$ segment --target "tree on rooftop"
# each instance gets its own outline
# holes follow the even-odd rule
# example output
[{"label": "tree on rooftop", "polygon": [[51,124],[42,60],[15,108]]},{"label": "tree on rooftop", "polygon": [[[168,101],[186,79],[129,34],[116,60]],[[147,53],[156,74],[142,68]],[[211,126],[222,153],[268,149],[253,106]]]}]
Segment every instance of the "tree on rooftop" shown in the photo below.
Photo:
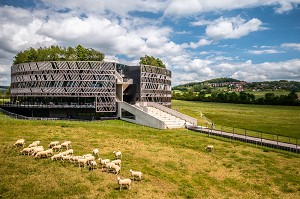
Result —
[{"label": "tree on rooftop", "polygon": [[157,58],[155,58],[152,56],[145,55],[145,56],[140,58],[140,64],[146,65],[157,66],[162,68],[166,68],[165,64],[162,62],[163,61]]}]

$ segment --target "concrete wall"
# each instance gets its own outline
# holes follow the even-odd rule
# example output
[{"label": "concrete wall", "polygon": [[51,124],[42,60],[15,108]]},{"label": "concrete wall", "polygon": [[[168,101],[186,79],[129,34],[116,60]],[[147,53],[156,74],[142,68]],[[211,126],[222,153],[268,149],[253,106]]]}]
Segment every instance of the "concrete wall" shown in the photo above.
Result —
[{"label": "concrete wall", "polygon": [[[141,125],[148,126],[153,128],[162,129],[166,129],[167,127],[165,123],[160,120],[156,118],[129,104],[125,102],[119,102],[118,105],[118,115],[120,118],[122,120]],[[124,118],[121,113],[122,109],[123,109],[129,112],[135,116],[135,119]]]}]

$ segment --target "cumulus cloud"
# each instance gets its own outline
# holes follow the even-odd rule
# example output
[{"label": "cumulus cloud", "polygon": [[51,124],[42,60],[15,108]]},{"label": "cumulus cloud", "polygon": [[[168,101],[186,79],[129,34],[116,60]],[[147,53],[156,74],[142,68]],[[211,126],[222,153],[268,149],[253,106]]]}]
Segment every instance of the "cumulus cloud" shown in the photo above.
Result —
[{"label": "cumulus cloud", "polygon": [[170,16],[174,16],[178,17],[183,16],[188,16],[206,13],[208,12],[212,12],[225,11],[239,9],[250,8],[264,6],[269,6],[271,5],[276,6],[275,11],[276,13],[281,14],[289,11],[293,9],[293,4],[299,4],[300,2],[299,0],[283,0],[285,1],[279,0],[246,0],[248,1],[242,0],[213,0],[215,1],[207,0],[188,0],[184,1],[180,0],[174,0],[170,2],[165,10],[165,15]]},{"label": "cumulus cloud", "polygon": [[216,40],[227,39],[237,39],[244,36],[248,35],[249,33],[266,29],[262,26],[262,22],[259,19],[255,18],[250,19],[252,20],[247,21],[239,16],[236,17],[228,18],[221,17],[213,21],[205,21],[205,23],[204,24],[202,20],[200,23],[194,22],[194,25],[200,24],[203,25],[208,25],[205,31],[207,36],[212,38]]}]

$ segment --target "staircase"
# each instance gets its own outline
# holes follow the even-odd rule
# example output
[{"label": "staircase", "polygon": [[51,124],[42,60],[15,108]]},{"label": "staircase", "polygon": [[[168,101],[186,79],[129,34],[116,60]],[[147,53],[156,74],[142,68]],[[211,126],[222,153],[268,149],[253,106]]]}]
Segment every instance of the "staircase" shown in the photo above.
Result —
[{"label": "staircase", "polygon": [[[197,120],[176,111],[163,106],[153,102],[142,102],[131,105],[123,102],[119,103],[120,111],[120,119],[139,124],[156,128],[163,129],[184,128],[197,125]],[[121,110],[125,110],[129,112],[133,115],[135,119],[131,119],[125,118],[121,116]]]}]

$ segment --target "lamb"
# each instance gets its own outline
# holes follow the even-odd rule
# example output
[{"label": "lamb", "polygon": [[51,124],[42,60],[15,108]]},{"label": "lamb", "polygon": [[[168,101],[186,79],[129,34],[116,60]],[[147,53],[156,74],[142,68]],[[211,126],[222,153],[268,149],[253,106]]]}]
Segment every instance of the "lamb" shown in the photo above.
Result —
[{"label": "lamb", "polygon": [[35,158],[39,158],[48,157],[48,153],[45,151],[40,151],[36,153]]},{"label": "lamb", "polygon": [[24,139],[20,139],[16,141],[14,145],[17,146],[24,146],[25,144],[25,140]]},{"label": "lamb", "polygon": [[62,146],[60,145],[56,145],[52,147],[53,151],[59,152],[61,150]]},{"label": "lamb", "polygon": [[116,175],[118,175],[119,174],[121,169],[120,166],[117,165],[113,165],[109,167],[114,171],[112,172]]},{"label": "lamb", "polygon": [[118,159],[116,160],[110,161],[116,165],[120,166],[121,168],[121,161],[122,160]]},{"label": "lamb", "polygon": [[104,159],[100,158],[98,159],[100,164],[101,166],[102,164],[102,169],[103,169],[105,164],[110,163],[110,160],[108,159]]},{"label": "lamb", "polygon": [[132,171],[132,169],[130,169],[130,173],[133,178],[133,182],[135,179],[135,177],[138,177],[141,182],[142,176],[142,172],[136,171]]},{"label": "lamb", "polygon": [[120,186],[120,192],[122,188],[122,186],[126,186],[130,191],[131,183],[131,179],[120,179],[119,175],[117,178],[118,179],[118,183]]},{"label": "lamb", "polygon": [[115,152],[117,151],[112,152],[115,154],[115,159],[121,159],[122,158],[122,154],[121,151]]},{"label": "lamb", "polygon": [[204,149],[211,152],[214,150],[214,146],[212,145],[206,145],[208,146]]},{"label": "lamb", "polygon": [[49,147],[49,148],[53,148],[54,146],[59,145],[59,141],[52,141],[54,142],[50,142]]},{"label": "lamb", "polygon": [[99,156],[99,149],[93,149],[92,154],[96,156]]}]

